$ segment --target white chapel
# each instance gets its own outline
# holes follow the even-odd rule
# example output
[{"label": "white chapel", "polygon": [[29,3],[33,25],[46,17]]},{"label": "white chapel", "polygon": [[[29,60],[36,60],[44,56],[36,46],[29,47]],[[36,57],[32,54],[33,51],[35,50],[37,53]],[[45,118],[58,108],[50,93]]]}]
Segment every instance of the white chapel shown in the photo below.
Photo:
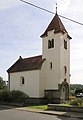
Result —
[{"label": "white chapel", "polygon": [[46,98],[50,96],[55,99],[64,98],[62,99],[68,100],[69,96],[70,75],[70,40],[71,38],[68,33],[60,19],[58,14],[56,13],[52,20],[45,31],[41,36],[42,40],[42,55],[30,57],[28,58],[23,58],[20,56],[18,60],[7,70],[8,74],[8,80],[9,90],[18,90],[22,91],[27,94],[30,98],[35,98],[37,99]]}]

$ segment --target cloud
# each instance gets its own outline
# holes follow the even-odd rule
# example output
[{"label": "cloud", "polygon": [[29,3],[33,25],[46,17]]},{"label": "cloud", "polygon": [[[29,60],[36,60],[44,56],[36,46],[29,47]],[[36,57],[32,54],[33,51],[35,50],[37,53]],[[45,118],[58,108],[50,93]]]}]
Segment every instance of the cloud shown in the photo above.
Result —
[{"label": "cloud", "polygon": [[71,0],[57,0],[58,7],[58,11],[59,13],[63,13],[67,11],[67,8],[68,10],[71,2]]},{"label": "cloud", "polygon": [[9,8],[15,5],[19,4],[20,1],[18,0],[1,0],[0,3],[0,9],[3,9],[1,10]]}]

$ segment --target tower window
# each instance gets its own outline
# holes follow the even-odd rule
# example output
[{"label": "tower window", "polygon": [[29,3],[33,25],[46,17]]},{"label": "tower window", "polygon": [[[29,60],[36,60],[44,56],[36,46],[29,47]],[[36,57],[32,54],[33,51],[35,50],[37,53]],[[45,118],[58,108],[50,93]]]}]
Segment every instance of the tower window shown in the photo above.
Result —
[{"label": "tower window", "polygon": [[67,49],[67,41],[64,40],[64,48]]},{"label": "tower window", "polygon": [[67,66],[65,64],[64,68],[64,72],[66,76],[67,70]]},{"label": "tower window", "polygon": [[51,42],[52,41],[48,40],[48,48],[51,48]]},{"label": "tower window", "polygon": [[24,85],[25,84],[25,80],[23,76],[20,78],[21,85]]},{"label": "tower window", "polygon": [[50,40],[48,40],[48,49],[53,48],[54,48],[54,39]]},{"label": "tower window", "polygon": [[52,62],[50,62],[50,69],[52,69]]},{"label": "tower window", "polygon": [[54,48],[54,39],[52,39],[51,44],[52,44],[52,48]]}]

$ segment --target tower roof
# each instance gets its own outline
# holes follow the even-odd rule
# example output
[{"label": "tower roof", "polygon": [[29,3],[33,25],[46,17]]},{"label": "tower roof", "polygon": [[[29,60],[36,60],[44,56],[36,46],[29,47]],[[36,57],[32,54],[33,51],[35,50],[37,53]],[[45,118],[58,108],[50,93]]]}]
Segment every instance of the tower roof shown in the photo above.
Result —
[{"label": "tower roof", "polygon": [[50,23],[45,31],[41,36],[42,37],[47,36],[47,32],[53,30],[55,30],[55,33],[63,32],[67,32],[62,22],[61,21],[61,20],[58,15],[57,12],[56,14]]}]

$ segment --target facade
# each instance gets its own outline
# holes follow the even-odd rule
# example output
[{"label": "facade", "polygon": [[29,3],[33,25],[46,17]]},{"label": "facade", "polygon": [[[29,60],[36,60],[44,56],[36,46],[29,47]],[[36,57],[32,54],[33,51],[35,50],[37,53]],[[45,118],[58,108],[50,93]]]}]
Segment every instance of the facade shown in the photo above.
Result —
[{"label": "facade", "polygon": [[56,14],[49,25],[45,31],[41,36],[42,40],[42,55],[24,59],[21,57],[7,70],[9,78],[8,77],[9,85],[9,89],[11,90],[15,89],[16,90],[20,90],[26,93],[32,98],[47,98],[50,96],[55,99],[60,98],[66,99],[67,100],[69,96],[69,92],[70,76],[70,40],[71,38],[65,28],[59,17],[56,12]]}]

